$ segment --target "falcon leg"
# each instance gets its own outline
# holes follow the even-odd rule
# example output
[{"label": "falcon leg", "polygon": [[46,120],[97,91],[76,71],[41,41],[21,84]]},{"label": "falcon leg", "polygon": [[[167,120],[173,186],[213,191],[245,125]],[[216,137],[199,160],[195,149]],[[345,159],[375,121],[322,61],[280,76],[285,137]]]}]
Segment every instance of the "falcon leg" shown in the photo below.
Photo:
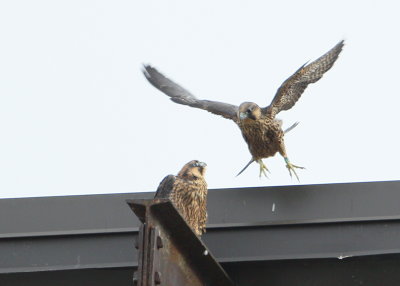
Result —
[{"label": "falcon leg", "polygon": [[262,174],[263,175],[268,178],[267,173],[267,172],[271,173],[270,172],[266,166],[261,159],[259,160],[257,160],[257,162],[260,166],[260,171],[259,176],[261,179]]},{"label": "falcon leg", "polygon": [[306,168],[302,167],[292,164],[289,160],[288,157],[284,157],[285,163],[286,161],[286,166],[289,171],[291,178],[292,176],[292,171],[293,173],[296,177],[299,182],[300,182],[299,178],[295,170],[295,168],[301,169],[305,169]]}]

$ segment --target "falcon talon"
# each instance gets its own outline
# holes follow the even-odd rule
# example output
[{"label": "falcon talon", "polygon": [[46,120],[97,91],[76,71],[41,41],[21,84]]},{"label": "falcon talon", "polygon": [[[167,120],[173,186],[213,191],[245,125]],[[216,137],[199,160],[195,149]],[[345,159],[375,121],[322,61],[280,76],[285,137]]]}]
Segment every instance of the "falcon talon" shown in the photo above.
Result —
[{"label": "falcon talon", "polygon": [[270,179],[269,178],[266,172],[264,171],[266,170],[261,170],[263,171],[260,171],[259,177],[261,180],[263,174],[266,178]]},{"label": "falcon talon", "polygon": [[[255,103],[251,102],[244,102],[238,106],[226,103],[214,101],[198,99],[187,90],[165,76],[152,66],[144,64],[143,73],[147,80],[155,87],[168,96],[173,102],[204,110],[231,120],[237,124],[241,131],[242,135],[248,146],[252,159],[238,175],[239,175],[254,161],[274,156],[278,153],[285,158],[287,157],[284,141],[285,132],[288,132],[297,126],[297,122],[283,132],[282,127],[282,121],[277,119],[276,116],[279,112],[290,109],[294,106],[309,84],[314,83],[321,79],[326,72],[331,69],[338,58],[344,45],[343,39],[327,52],[312,62],[308,62],[303,65],[281,84],[276,93],[270,105],[265,107],[261,107]],[[288,169],[290,174],[294,173],[298,179],[294,168],[303,168],[293,165],[289,165]],[[265,170],[261,168],[260,175],[265,174]]]},{"label": "falcon talon", "polygon": [[301,166],[294,165],[291,163],[290,162],[287,158],[285,158],[285,162],[288,164],[286,166],[289,171],[289,173],[292,179],[292,172],[293,172],[299,182],[300,182],[299,178],[296,171],[295,172],[295,168],[302,169],[306,169],[303,167],[299,167]]},{"label": "falcon talon", "polygon": [[270,172],[266,166],[263,162],[262,160],[257,160],[257,164],[258,163],[260,167],[260,171],[259,176],[261,178],[263,174],[266,178],[269,178],[267,174],[267,172],[270,173]]}]

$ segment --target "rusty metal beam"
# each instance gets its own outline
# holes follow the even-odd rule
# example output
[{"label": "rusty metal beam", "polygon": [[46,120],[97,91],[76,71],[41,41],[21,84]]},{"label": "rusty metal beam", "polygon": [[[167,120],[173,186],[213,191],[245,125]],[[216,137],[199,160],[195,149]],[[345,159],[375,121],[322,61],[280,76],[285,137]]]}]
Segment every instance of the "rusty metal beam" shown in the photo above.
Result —
[{"label": "rusty metal beam", "polygon": [[233,283],[219,263],[215,259],[205,245],[194,233],[177,211],[170,201],[163,199],[157,199],[153,200],[126,200],[133,211],[142,222],[136,247],[139,249],[138,270],[134,277],[134,284],[138,286],[148,286],[165,285],[184,286],[188,285],[195,286],[213,285],[226,286],[232,286]]}]

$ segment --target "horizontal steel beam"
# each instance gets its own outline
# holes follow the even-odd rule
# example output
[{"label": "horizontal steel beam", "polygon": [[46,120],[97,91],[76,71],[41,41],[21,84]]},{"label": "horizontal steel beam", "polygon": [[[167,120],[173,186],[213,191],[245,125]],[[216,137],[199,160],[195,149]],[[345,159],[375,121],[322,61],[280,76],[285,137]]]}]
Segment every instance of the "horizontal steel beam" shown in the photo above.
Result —
[{"label": "horizontal steel beam", "polygon": [[[221,189],[209,190],[208,203],[208,228],[267,225],[296,224],[315,222],[353,221],[367,220],[400,219],[400,209],[398,203],[400,199],[400,181],[382,182],[281,186]],[[129,208],[124,201],[128,199],[149,199],[153,197],[154,192],[139,193],[33,198],[13,199],[0,199],[0,238],[75,235],[138,231],[140,223],[136,218],[132,218]]]},{"label": "horizontal steel beam", "polygon": [[[315,258],[400,253],[400,181],[384,182],[253,188],[210,190],[208,203],[209,223],[206,234],[201,237],[219,262],[226,263],[242,261]],[[137,267],[137,252],[131,247],[137,237],[140,221],[133,216],[125,201],[130,198],[151,197],[152,193],[125,194],[0,200],[0,242],[0,272],[5,273],[35,271],[121,267]]]}]

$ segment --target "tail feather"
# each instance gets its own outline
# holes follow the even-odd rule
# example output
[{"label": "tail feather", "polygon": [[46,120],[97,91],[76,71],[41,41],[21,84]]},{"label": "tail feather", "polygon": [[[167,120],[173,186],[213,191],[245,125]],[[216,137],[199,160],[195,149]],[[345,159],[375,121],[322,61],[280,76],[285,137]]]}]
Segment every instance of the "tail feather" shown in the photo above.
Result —
[{"label": "tail feather", "polygon": [[300,122],[295,122],[294,124],[287,128],[284,132],[286,134],[287,133],[296,127],[299,123]]},{"label": "tail feather", "polygon": [[237,177],[238,176],[246,170],[248,166],[254,162],[254,159],[251,159],[247,164],[236,176]]}]

